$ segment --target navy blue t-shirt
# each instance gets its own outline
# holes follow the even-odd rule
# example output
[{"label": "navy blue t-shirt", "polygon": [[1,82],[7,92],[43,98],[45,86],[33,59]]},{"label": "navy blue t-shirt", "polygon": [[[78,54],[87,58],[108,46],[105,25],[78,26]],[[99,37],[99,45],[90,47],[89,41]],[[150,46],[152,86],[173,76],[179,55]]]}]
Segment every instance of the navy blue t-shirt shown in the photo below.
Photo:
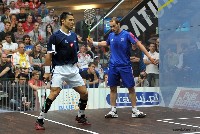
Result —
[{"label": "navy blue t-shirt", "polygon": [[47,53],[53,53],[52,56],[52,66],[58,66],[70,64],[74,64],[78,62],[77,52],[79,51],[77,35],[73,32],[71,32],[68,34],[67,34],[60,30],[56,31],[58,32],[53,33],[50,37],[49,42],[47,44]]}]

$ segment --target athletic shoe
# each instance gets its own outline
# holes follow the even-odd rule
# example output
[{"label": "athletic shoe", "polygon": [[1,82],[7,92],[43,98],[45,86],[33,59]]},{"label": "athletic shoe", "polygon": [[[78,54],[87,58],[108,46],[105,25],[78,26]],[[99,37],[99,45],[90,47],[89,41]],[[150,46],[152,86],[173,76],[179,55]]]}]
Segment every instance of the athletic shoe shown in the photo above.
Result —
[{"label": "athletic shoe", "polygon": [[91,125],[91,123],[89,123],[86,117],[84,116],[86,115],[81,115],[81,117],[78,117],[78,114],[75,119],[78,123],[78,124],[87,125]]},{"label": "athletic shoe", "polygon": [[35,124],[35,129],[38,130],[45,130],[45,127],[42,125],[44,124],[43,119],[37,119],[36,123]]},{"label": "athletic shoe", "polygon": [[132,117],[135,118],[143,118],[147,115],[142,112],[138,110],[134,111],[132,111]]},{"label": "athletic shoe", "polygon": [[118,118],[117,112],[111,111],[109,113],[105,115],[105,118]]}]

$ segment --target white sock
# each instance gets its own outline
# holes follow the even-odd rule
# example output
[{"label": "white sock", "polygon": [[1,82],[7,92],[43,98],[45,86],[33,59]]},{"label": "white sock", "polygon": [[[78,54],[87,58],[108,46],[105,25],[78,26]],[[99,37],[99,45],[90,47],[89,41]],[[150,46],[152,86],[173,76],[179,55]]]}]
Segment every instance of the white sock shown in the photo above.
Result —
[{"label": "white sock", "polygon": [[38,115],[38,119],[44,119],[45,117],[45,113],[41,111],[39,117]]},{"label": "white sock", "polygon": [[132,106],[132,111],[137,111],[137,107],[135,105],[133,108]]},{"label": "white sock", "polygon": [[81,117],[81,115],[84,115],[84,111],[86,110],[79,110],[78,113],[78,117]]},{"label": "white sock", "polygon": [[116,112],[116,106],[111,106],[111,111],[112,111]]}]

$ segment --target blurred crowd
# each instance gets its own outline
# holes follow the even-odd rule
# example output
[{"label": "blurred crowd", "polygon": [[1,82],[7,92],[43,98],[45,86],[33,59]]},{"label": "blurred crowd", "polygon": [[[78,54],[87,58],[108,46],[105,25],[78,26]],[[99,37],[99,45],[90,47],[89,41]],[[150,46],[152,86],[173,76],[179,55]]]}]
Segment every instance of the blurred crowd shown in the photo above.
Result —
[{"label": "blurred crowd", "polygon": [[[38,89],[46,88],[50,86],[43,82],[42,78],[44,71],[45,55],[47,51],[47,42],[52,33],[60,29],[59,20],[59,16],[56,14],[54,9],[48,9],[45,2],[41,2],[38,0],[2,0],[0,3],[0,91],[8,92],[9,106],[15,110],[39,110],[40,106],[39,102]],[[109,47],[89,47],[86,41],[82,41],[82,36],[78,35],[79,46],[78,61],[77,65],[80,70],[80,73],[88,88],[104,88],[108,87],[107,83],[108,75],[108,65],[110,56]],[[132,45],[132,49],[130,51],[130,59],[131,59],[136,86],[140,87],[147,86],[159,86],[159,38],[153,43],[148,43],[147,48],[152,57],[157,60],[157,65],[152,64],[144,54],[138,49],[136,45]],[[66,82],[63,82],[64,88],[70,88]],[[123,83],[121,83],[119,87],[123,87]]]}]

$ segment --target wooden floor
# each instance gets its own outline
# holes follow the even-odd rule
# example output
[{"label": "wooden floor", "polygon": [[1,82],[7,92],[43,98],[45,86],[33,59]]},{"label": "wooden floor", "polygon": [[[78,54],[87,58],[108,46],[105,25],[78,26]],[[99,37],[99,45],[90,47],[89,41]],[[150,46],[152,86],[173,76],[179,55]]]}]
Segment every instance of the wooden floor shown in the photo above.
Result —
[{"label": "wooden floor", "polygon": [[119,118],[111,119],[105,119],[104,116],[110,109],[87,110],[86,112],[89,120],[92,124],[91,126],[85,126],[77,124],[74,119],[78,111],[52,111],[48,112],[47,119],[45,123],[46,130],[42,130],[36,131],[34,128],[34,123],[39,112],[26,112],[28,113],[10,112],[0,113],[0,134],[85,134],[89,133],[98,134],[96,133],[103,134],[176,134],[198,132],[200,133],[200,111],[191,111],[187,110],[173,109],[162,107],[148,107],[150,108],[144,107],[146,108],[138,108],[143,112],[147,113],[147,117],[142,119],[136,118],[131,118],[130,108],[122,108],[124,109],[119,108],[118,111]]}]

